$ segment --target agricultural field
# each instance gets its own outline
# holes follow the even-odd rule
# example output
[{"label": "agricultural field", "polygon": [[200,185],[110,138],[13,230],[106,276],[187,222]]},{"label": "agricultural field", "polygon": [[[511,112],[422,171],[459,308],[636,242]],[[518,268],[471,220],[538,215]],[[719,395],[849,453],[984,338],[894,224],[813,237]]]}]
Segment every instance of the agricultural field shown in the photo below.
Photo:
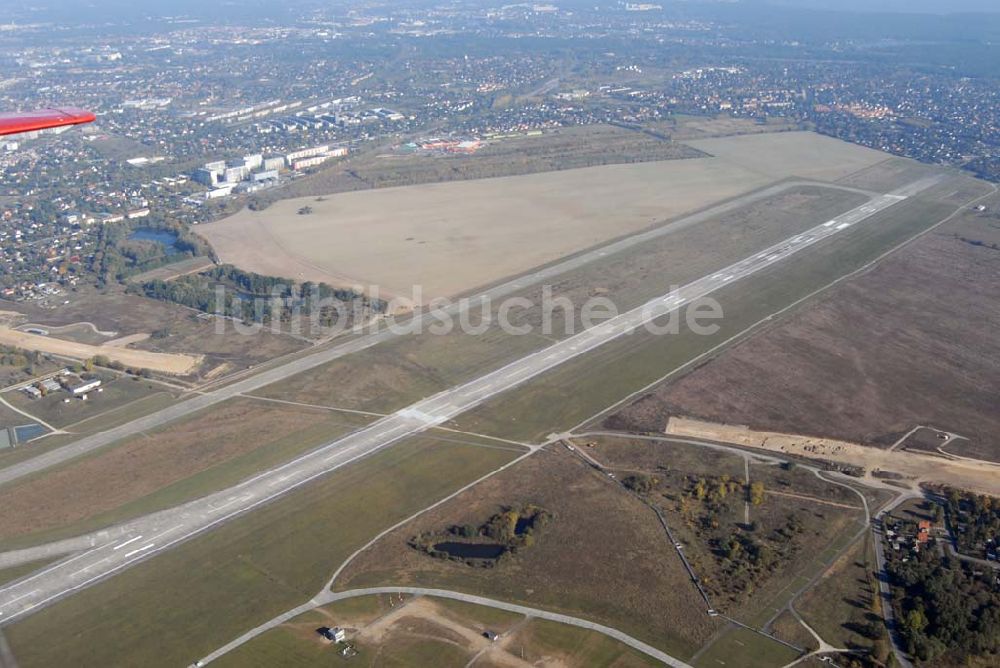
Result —
[{"label": "agricultural field", "polygon": [[773,117],[764,122],[759,119],[738,118],[724,115],[713,118],[702,116],[676,116],[668,121],[646,124],[648,128],[666,135],[678,142],[701,139],[740,135],[771,133],[798,130],[799,128],[789,119]]},{"label": "agricultural field", "polygon": [[817,134],[804,132],[781,132],[768,134],[744,134],[736,136],[687,141],[687,145],[720,161],[763,176],[773,181],[792,177],[834,182],[886,161],[889,157],[884,153]]},{"label": "agricultural field", "polygon": [[[43,543],[98,529],[124,520],[175,505],[222,488],[336,438],[368,421],[364,417],[298,406],[262,402],[250,399],[235,399],[169,426],[136,436],[95,453],[0,488],[0,499],[10,510],[0,522],[0,539],[9,547]],[[71,495],[73,504],[62,503],[60,495]]]},{"label": "agricultural field", "polygon": [[[232,217],[200,228],[222,260],[254,272],[380,291],[382,296],[392,295],[421,302],[462,293],[613,239],[790,177],[836,179],[885,159],[885,155],[809,133],[781,133],[705,141],[713,157],[602,166],[491,179],[390,188],[280,201],[262,211],[245,210]],[[414,286],[422,286],[422,295],[414,296]],[[830,158],[817,161],[817,153]]]},{"label": "agricultural field", "polygon": [[[1000,445],[994,436],[1000,429],[1000,414],[995,409],[1000,363],[993,334],[1000,325],[1000,308],[986,296],[1000,291],[1000,225],[996,214],[966,211],[862,274],[844,282],[786,320],[765,329],[677,381],[658,387],[615,415],[615,423],[643,430],[661,430],[670,416],[681,415],[717,422],[748,425],[759,430],[822,436],[886,448],[919,424],[965,436],[947,446],[951,455],[1000,461]],[[1000,198],[994,198],[986,204],[994,211]]]},{"label": "agricultural field", "polygon": [[[304,602],[321,590],[335,568],[373,535],[509,461],[519,453],[466,439],[461,443],[429,435],[409,440],[330,475],[322,480],[83,591],[4,629],[21,666],[82,665],[187,665],[250,628]],[[51,628],[73,629],[54,637]]]},{"label": "agricultural field", "polygon": [[[704,606],[653,512],[610,480],[584,464],[559,445],[540,452],[383,537],[349,564],[333,586],[336,591],[372,586],[408,585],[443,588],[471,593],[586,618],[616,628],[679,657],[690,657],[712,633],[717,624],[704,612]],[[474,566],[458,561],[435,558],[409,545],[412,538],[426,532],[436,532],[454,525],[478,524],[503,508],[531,504],[551,512],[551,520],[535,533],[533,544],[499,560],[493,567]]]}]

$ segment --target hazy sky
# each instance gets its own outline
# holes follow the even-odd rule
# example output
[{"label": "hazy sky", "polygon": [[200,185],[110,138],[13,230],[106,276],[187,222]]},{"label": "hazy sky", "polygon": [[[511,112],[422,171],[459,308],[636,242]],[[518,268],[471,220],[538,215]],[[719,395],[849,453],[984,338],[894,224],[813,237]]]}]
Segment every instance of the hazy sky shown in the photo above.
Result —
[{"label": "hazy sky", "polygon": [[762,0],[769,3],[804,8],[838,9],[854,11],[928,12],[933,13],[979,12],[1000,12],[1000,0]]}]

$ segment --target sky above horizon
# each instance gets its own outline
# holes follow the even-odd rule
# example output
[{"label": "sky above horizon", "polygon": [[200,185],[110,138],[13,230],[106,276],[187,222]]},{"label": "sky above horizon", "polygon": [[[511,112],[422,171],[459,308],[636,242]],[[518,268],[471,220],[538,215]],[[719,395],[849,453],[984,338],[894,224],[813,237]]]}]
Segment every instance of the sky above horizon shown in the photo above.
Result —
[{"label": "sky above horizon", "polygon": [[1000,12],[1000,0],[762,0],[769,4],[808,9],[841,10],[849,11],[931,13],[942,14],[966,12]]}]

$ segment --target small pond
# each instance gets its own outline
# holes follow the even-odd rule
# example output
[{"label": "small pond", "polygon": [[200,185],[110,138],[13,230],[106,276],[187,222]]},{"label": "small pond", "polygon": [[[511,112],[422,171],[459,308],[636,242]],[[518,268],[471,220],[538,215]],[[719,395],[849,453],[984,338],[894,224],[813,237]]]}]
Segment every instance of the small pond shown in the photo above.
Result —
[{"label": "small pond", "polygon": [[20,426],[14,428],[17,443],[22,444],[44,435],[49,431],[46,428],[38,424],[30,424],[32,425]]},{"label": "small pond", "polygon": [[442,542],[434,545],[434,550],[446,553],[451,557],[463,559],[497,559],[503,554],[505,550],[504,546],[496,544],[464,543],[460,542]]},{"label": "small pond", "polygon": [[128,238],[131,241],[151,241],[165,246],[165,253],[169,255],[179,252],[176,246],[179,239],[176,233],[166,230],[160,230],[149,228],[140,227],[131,232]]}]

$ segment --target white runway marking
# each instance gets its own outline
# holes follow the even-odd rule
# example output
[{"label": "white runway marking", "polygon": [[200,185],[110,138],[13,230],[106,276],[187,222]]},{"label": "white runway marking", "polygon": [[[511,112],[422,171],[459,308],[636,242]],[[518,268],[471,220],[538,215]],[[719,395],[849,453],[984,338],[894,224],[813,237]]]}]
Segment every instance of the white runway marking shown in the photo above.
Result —
[{"label": "white runway marking", "polygon": [[139,535],[124,542],[114,547],[113,550],[116,551],[125,547],[126,546],[139,540],[144,536]]},{"label": "white runway marking", "polygon": [[155,547],[155,544],[151,543],[125,554],[124,557],[126,559],[134,555],[145,551]]}]

